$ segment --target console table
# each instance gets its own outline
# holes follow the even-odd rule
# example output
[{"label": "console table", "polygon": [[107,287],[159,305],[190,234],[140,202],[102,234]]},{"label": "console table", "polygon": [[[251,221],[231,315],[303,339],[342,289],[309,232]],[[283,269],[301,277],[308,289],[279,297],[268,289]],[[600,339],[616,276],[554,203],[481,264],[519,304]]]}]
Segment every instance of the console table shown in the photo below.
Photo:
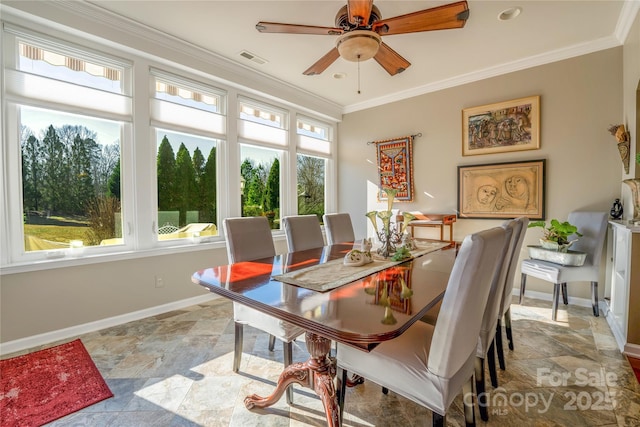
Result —
[{"label": "console table", "polygon": [[408,227],[410,227],[412,237],[414,237],[414,227],[440,227],[440,240],[444,242],[444,226],[449,225],[449,242],[453,242],[453,225],[457,219],[457,215],[441,214],[432,214],[428,214],[416,215],[418,218],[408,223]]}]

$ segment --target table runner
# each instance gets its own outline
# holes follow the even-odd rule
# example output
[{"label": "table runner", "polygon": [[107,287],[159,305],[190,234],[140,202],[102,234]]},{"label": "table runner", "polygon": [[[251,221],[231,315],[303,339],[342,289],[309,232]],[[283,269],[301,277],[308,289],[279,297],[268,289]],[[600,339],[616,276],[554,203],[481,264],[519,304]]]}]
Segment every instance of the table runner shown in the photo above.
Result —
[{"label": "table runner", "polygon": [[447,242],[418,242],[416,250],[411,251],[411,257],[400,261],[394,261],[390,259],[386,259],[379,256],[372,249],[373,262],[357,267],[344,265],[343,258],[330,261],[325,263],[278,275],[272,276],[276,280],[320,292],[324,292],[365,277],[414,258],[440,249],[451,244]]}]

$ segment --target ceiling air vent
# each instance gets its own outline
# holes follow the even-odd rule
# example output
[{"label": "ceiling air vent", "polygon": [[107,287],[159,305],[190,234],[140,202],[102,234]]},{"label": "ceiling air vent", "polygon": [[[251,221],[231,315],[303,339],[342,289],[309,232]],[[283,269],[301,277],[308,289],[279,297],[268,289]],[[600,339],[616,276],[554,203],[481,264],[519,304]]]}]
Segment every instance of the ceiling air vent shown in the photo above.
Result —
[{"label": "ceiling air vent", "polygon": [[257,56],[245,50],[244,50],[240,52],[240,56],[241,56],[258,64],[262,65],[268,62],[268,61]]}]

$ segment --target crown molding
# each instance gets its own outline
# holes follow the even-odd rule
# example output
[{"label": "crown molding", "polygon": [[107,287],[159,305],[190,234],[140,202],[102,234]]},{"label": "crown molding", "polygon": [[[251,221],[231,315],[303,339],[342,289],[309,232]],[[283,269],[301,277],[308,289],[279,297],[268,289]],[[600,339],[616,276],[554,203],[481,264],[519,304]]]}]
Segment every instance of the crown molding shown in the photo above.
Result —
[{"label": "crown molding", "polygon": [[609,36],[589,43],[579,44],[538,55],[525,58],[521,60],[500,64],[477,71],[406,90],[360,103],[345,106],[343,110],[344,114],[363,110],[425,94],[462,85],[510,73],[575,57],[619,46],[622,44],[617,37]]}]

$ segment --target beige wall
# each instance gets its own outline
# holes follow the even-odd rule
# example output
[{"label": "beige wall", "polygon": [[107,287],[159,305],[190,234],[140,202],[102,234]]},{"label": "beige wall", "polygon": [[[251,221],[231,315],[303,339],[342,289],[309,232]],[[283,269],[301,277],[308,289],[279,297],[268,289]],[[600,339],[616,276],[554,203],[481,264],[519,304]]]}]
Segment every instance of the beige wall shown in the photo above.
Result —
[{"label": "beige wall", "polygon": [[[395,205],[401,209],[440,213],[456,212],[457,207],[457,166],[539,159],[546,159],[546,218],[565,219],[571,210],[609,210],[614,199],[620,197],[622,168],[615,140],[606,130],[610,124],[619,123],[623,115],[622,78],[623,51],[620,47],[496,77],[374,108],[345,115],[339,127],[339,208],[352,214],[357,236],[366,234],[365,212],[380,206],[375,202],[376,154],[374,145],[366,145],[367,141],[388,139],[421,132],[422,136],[414,141],[415,203]],[[536,150],[468,157],[461,156],[461,109],[533,95],[541,95],[541,148]],[[454,238],[460,240],[467,234],[500,224],[501,220],[458,220],[454,229]],[[551,286],[532,278],[528,283],[527,290],[550,292]],[[569,295],[589,298],[589,285],[569,287]],[[541,229],[530,229],[524,244],[535,244]],[[527,255],[524,249],[520,257]]]},{"label": "beige wall", "polygon": [[[208,295],[206,290],[192,283],[190,279],[192,274],[199,269],[228,263],[224,246],[217,249],[203,250],[145,257],[128,260],[108,262],[14,274],[0,275],[0,342],[4,343],[94,322],[199,296]],[[286,242],[280,237],[275,241],[277,251],[282,252],[286,250]],[[161,277],[165,287],[156,288],[156,276]]]}]

